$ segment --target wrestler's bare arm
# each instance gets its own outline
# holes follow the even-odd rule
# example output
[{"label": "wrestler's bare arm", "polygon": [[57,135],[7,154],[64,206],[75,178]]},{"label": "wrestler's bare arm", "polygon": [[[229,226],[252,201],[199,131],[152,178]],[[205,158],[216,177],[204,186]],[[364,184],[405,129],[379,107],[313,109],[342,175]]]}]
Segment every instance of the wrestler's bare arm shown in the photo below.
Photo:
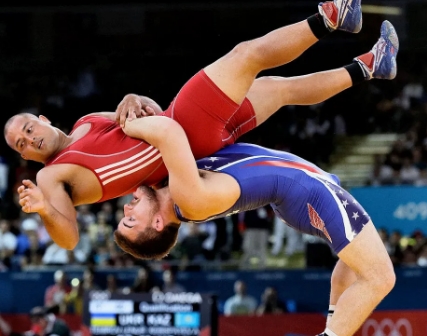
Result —
[{"label": "wrestler's bare arm", "polygon": [[57,245],[66,249],[73,249],[77,245],[79,238],[78,227],[76,219],[76,211],[70,197],[66,191],[64,183],[59,180],[60,176],[56,176],[47,168],[43,168],[37,175],[37,185],[29,180],[24,180],[23,185],[18,188],[20,201],[19,202],[24,212],[31,213],[37,212],[40,216],[50,236]]},{"label": "wrestler's bare arm", "polygon": [[200,175],[186,135],[182,127],[175,121],[169,118],[160,116],[154,116],[149,118],[135,119],[131,121],[126,121],[124,132],[128,135],[133,137],[142,139],[159,149],[169,173],[169,187],[172,198],[185,215],[191,215],[191,218],[198,219],[203,219],[226,210],[233,204],[239,196],[240,190],[236,181],[228,175],[222,174],[209,174],[209,176]]}]

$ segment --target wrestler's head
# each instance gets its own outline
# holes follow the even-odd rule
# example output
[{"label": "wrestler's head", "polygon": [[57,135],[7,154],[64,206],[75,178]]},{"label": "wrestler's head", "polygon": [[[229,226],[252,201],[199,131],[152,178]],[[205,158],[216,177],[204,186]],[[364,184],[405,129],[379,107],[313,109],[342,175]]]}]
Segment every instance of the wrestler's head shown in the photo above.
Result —
[{"label": "wrestler's head", "polygon": [[140,186],[133,195],[132,201],[124,206],[124,217],[120,222],[117,229],[114,233],[114,237],[115,241],[121,249],[139,259],[162,259],[167,255],[176,243],[179,229],[179,224],[166,222],[162,213],[160,203],[155,190],[144,186]]},{"label": "wrestler's head", "polygon": [[29,113],[20,113],[10,118],[6,123],[4,127],[4,136],[7,143],[11,148],[19,153],[23,159],[44,163],[53,155],[58,151],[60,130],[52,126],[49,120],[43,116],[38,117]]}]

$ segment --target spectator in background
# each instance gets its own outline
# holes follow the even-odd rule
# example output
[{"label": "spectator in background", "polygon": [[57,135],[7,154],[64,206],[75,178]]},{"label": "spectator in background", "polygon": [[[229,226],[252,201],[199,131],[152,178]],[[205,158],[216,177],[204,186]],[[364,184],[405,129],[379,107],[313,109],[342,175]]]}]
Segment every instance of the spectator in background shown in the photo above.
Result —
[{"label": "spectator in background", "polygon": [[64,303],[64,307],[62,313],[68,313],[75,314],[79,316],[83,316],[84,296],[84,291],[83,280],[82,280],[76,278],[71,281],[72,287],[71,291],[65,296]]},{"label": "spectator in background", "polygon": [[0,263],[3,263],[7,268],[11,268],[11,258],[14,254],[15,250],[17,246],[17,240],[16,236],[12,233],[10,231],[11,226],[9,221],[5,219],[0,219]]},{"label": "spectator in background", "polygon": [[286,223],[283,221],[277,216],[275,216],[273,222],[274,224],[273,229],[273,233],[272,237],[273,243],[271,250],[271,255],[275,256],[279,255],[282,250],[283,247],[286,230]]},{"label": "spectator in background", "polygon": [[380,237],[383,242],[386,249],[389,255],[391,255],[392,251],[392,247],[390,243],[388,231],[384,228],[379,228],[378,231]]},{"label": "spectator in background", "polygon": [[112,266],[116,266],[120,259],[122,255],[121,251],[119,249],[112,238],[112,236],[107,243],[106,250],[107,258],[107,265]]},{"label": "spectator in background", "polygon": [[87,261],[89,256],[90,256],[92,250],[92,246],[90,237],[87,228],[78,221],[79,227],[79,234],[80,238],[78,243],[74,250],[74,256],[77,262],[83,264]]},{"label": "spectator in background", "polygon": [[403,250],[401,244],[402,235],[400,231],[396,230],[391,233],[390,238],[390,245],[391,249],[389,254],[393,263],[394,266],[398,266],[402,263],[403,257]]},{"label": "spectator in background", "polygon": [[47,309],[43,307],[34,307],[30,312],[31,323],[32,323],[30,335],[39,336],[70,336],[71,334],[70,330],[67,324],[63,320],[59,319],[52,313],[47,311]]},{"label": "spectator in background", "polygon": [[378,186],[388,184],[393,184],[392,179],[393,181],[393,170],[390,165],[384,164],[384,158],[380,154],[376,154],[372,157],[374,162],[373,165],[372,170],[368,178],[367,184],[373,186]]},{"label": "spectator in background", "polygon": [[91,268],[86,268],[83,274],[83,287],[85,291],[96,290],[100,290],[101,288],[95,281],[95,273],[93,269]]},{"label": "spectator in background", "polygon": [[420,171],[419,170],[413,163],[413,161],[411,157],[404,157],[402,160],[402,166],[400,170],[399,179],[401,184],[412,185],[414,185],[420,175]]},{"label": "spectator in background", "polygon": [[175,281],[175,274],[169,269],[168,269],[164,271],[162,276],[163,280],[162,292],[167,293],[181,293],[186,291],[184,287],[180,284]]},{"label": "spectator in background", "polygon": [[103,211],[99,211],[96,216],[96,221],[92,223],[87,226],[90,239],[92,244],[95,248],[107,245],[107,241],[110,240],[113,234],[112,226],[107,223],[107,215]]},{"label": "spectator in background", "polygon": [[411,236],[411,237],[414,241],[414,245],[413,243],[414,249],[417,254],[421,252],[421,250],[426,243],[427,243],[427,239],[426,238],[421,230],[415,230]]},{"label": "spectator in background", "polygon": [[261,297],[261,303],[258,307],[256,311],[257,315],[274,314],[279,314],[284,313],[288,311],[284,303],[279,300],[277,292],[275,288],[271,287],[266,287]]},{"label": "spectator in background", "polygon": [[34,218],[35,218],[38,224],[38,228],[37,231],[38,237],[40,244],[46,247],[52,242],[52,240],[47,231],[45,226],[41,220],[39,216],[36,215]]},{"label": "spectator in background", "polygon": [[20,224],[19,230],[19,234],[17,236],[17,247],[15,251],[15,254],[20,256],[24,254],[30,247],[30,235],[34,234],[37,235],[38,223],[32,214],[30,215],[26,214],[22,212],[22,220]]},{"label": "spectator in background", "polygon": [[59,312],[61,305],[63,306],[66,295],[70,293],[71,289],[67,282],[67,278],[65,273],[61,270],[57,270],[54,274],[54,284],[48,287],[45,292],[44,304],[46,308],[55,313]]},{"label": "spectator in background", "polygon": [[115,226],[114,226],[116,229],[117,225],[124,216],[123,206],[122,208],[121,206],[121,208],[119,208],[115,211],[114,216]]},{"label": "spectator in background", "polygon": [[55,243],[51,243],[46,249],[44,254],[42,258],[43,264],[48,265],[50,265],[55,266],[53,265],[59,266],[67,264],[69,261],[69,255],[68,250],[62,248]]},{"label": "spectator in background", "polygon": [[106,278],[107,285],[106,286],[106,290],[110,292],[111,294],[120,292],[120,290],[117,284],[116,276],[113,274],[108,274]]},{"label": "spectator in background", "polygon": [[102,202],[101,209],[101,210],[105,216],[107,224],[113,228],[114,228],[117,226],[118,222],[116,222],[115,214],[113,211],[113,206],[111,202]]},{"label": "spectator in background", "polygon": [[[203,255],[206,260],[214,260],[216,255],[217,251],[215,251],[215,247],[217,239],[217,232],[218,224],[214,221],[207,221],[197,225],[198,229],[203,237],[205,237],[202,243]],[[223,225],[227,225],[224,222]],[[217,247],[219,251],[219,246],[217,246]]]},{"label": "spectator in background", "polygon": [[86,205],[81,205],[77,207],[77,221],[87,228],[92,224],[96,222],[96,218],[95,214],[91,211],[90,206],[85,204]]},{"label": "spectator in background", "polygon": [[[198,224],[191,223],[187,223],[188,230],[187,234],[183,239],[180,245],[182,253],[182,256],[186,262],[201,262],[205,260],[204,253],[203,242],[207,239],[208,235],[207,233],[201,231]],[[192,270],[200,270],[200,265],[190,265],[185,268],[189,271]]]},{"label": "spectator in background", "polygon": [[243,235],[243,254],[240,263],[240,268],[246,268],[251,266],[251,258],[255,257],[258,261],[257,268],[265,268],[267,265],[268,240],[270,231],[274,217],[270,207],[262,207],[258,209],[247,211],[242,214],[245,228]]},{"label": "spectator in background", "polygon": [[274,256],[278,256],[282,250],[285,236],[286,238],[285,256],[290,257],[296,253],[303,252],[305,247],[303,240],[303,234],[300,232],[289,227],[285,222],[275,215],[274,218],[274,231],[272,236],[273,244],[271,250],[271,254]]},{"label": "spectator in background", "polygon": [[137,275],[131,288],[131,291],[135,293],[148,293],[152,291],[154,287],[154,282],[153,284],[152,278],[151,271],[144,267],[139,269]]},{"label": "spectator in background", "polygon": [[303,234],[300,232],[291,228],[290,226],[286,225],[285,228],[286,243],[285,250],[285,254],[287,257],[291,257],[297,253],[303,253],[305,249],[305,246],[303,238]]},{"label": "spectator in background", "polygon": [[31,267],[37,267],[43,265],[42,259],[45,252],[45,247],[40,244],[38,237],[36,233],[31,233],[33,234],[29,234],[29,248],[24,252],[24,256],[21,259],[21,268],[24,269]]},{"label": "spectator in background", "polygon": [[403,256],[401,264],[401,266],[408,267],[413,267],[417,266],[417,255],[413,246],[411,245],[407,245],[405,249],[403,251]]},{"label": "spectator in background", "polygon": [[406,110],[410,110],[412,108],[416,107],[416,104],[420,102],[423,97],[424,93],[424,89],[422,83],[422,76],[419,74],[411,74],[409,81],[403,88],[402,93],[402,99],[401,103],[402,107]]},{"label": "spectator in background", "polygon": [[226,316],[235,315],[251,315],[255,313],[257,307],[257,303],[256,299],[246,293],[246,284],[242,281],[236,281],[234,285],[234,289],[235,295],[227,299],[224,304],[224,313]]}]

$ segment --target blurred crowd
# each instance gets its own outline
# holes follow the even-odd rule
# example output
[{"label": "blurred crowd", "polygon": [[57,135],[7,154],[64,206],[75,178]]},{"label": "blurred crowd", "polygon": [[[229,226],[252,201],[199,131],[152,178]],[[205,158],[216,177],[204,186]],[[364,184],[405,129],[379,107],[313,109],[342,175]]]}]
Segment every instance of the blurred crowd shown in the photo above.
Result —
[{"label": "blurred crowd", "polygon": [[375,186],[382,185],[404,185],[427,186],[427,96],[425,88],[426,83],[422,73],[408,77],[408,81],[403,87],[399,96],[392,99],[388,99],[381,102],[381,106],[387,107],[391,112],[383,122],[389,124],[399,119],[400,128],[394,128],[389,126],[384,130],[391,130],[401,134],[398,139],[394,142],[388,153],[384,155],[376,155],[372,172],[367,184]]},{"label": "blurred crowd", "polygon": [[[152,293],[156,291],[160,291],[164,293],[180,293],[190,291],[176,280],[176,270],[173,268],[167,268],[160,272],[160,278],[154,277],[153,273],[149,266],[140,267],[131,285],[123,286],[119,286],[115,274],[107,274],[102,284],[97,282],[94,271],[90,268],[85,269],[81,278],[76,278],[70,279],[66,271],[59,270],[54,273],[54,283],[46,288],[43,307],[53,314],[75,314],[81,316],[83,313],[83,298],[85,291],[92,290],[99,290],[108,291],[113,294]],[[241,280],[236,280],[233,289],[234,295],[224,298],[218,302],[219,312],[225,315],[249,315],[256,314],[258,315],[291,312],[296,312],[296,303],[292,300],[281,301],[275,288],[271,287],[266,287],[258,298],[247,293],[247,284]]]}]

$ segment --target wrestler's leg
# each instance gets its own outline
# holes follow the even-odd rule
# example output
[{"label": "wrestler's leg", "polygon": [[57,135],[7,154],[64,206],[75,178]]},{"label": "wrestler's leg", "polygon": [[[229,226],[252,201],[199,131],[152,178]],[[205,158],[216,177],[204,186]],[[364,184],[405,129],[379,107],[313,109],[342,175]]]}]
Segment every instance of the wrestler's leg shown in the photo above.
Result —
[{"label": "wrestler's leg", "polygon": [[392,289],[395,283],[395,276],[393,266],[386,250],[372,222],[369,222],[357,236],[342,250],[338,254],[339,259],[356,273],[357,280],[341,294],[336,304],[335,311],[327,326],[335,334],[341,336],[349,336],[354,334],[379,303]]},{"label": "wrestler's leg", "polygon": [[351,286],[357,279],[356,275],[352,269],[345,264],[342,260],[338,260],[336,264],[332,273],[331,280],[331,288],[329,304],[329,309],[328,313],[327,322],[328,323],[334,313],[336,304],[339,298],[345,290]]},{"label": "wrestler's leg", "polygon": [[259,38],[238,44],[233,50],[218,60],[206,67],[204,70],[208,77],[229,97],[235,102],[239,104],[243,101],[256,76],[260,71],[285,64],[295,59],[311,46],[318,41],[318,40],[311,30],[307,20],[292,25],[286,26],[275,30]]},{"label": "wrestler's leg", "polygon": [[[256,116],[257,125],[261,124],[281,107],[287,105],[309,105],[319,103],[358,83],[374,78],[387,79],[393,79],[396,75],[396,57],[399,47],[399,41],[395,30],[390,22],[384,21],[381,27],[380,36],[378,42],[373,47],[371,51],[354,59],[354,62],[342,68],[301,76],[288,78],[276,77],[266,77],[255,80],[247,95],[253,106]],[[378,52],[379,48],[383,48],[381,53]],[[375,57],[379,53],[383,57]]]},{"label": "wrestler's leg", "polygon": [[289,105],[310,105],[320,103],[352,86],[352,80],[348,71],[344,68],[341,68],[332,70],[315,73],[307,75],[287,78],[281,77],[261,77],[255,80],[248,93],[247,97],[252,104],[256,115],[257,125],[260,125],[279,109],[284,106]]},{"label": "wrestler's leg", "polygon": [[333,30],[341,30],[354,33],[360,32],[362,24],[361,0],[348,0],[344,2],[340,0],[319,3],[319,13],[314,15],[303,21],[277,29],[261,37],[238,44],[231,52],[205,68],[205,73],[226,95],[236,103],[241,104],[258,73],[263,70],[273,68],[287,63],[295,59],[316,42]]}]

